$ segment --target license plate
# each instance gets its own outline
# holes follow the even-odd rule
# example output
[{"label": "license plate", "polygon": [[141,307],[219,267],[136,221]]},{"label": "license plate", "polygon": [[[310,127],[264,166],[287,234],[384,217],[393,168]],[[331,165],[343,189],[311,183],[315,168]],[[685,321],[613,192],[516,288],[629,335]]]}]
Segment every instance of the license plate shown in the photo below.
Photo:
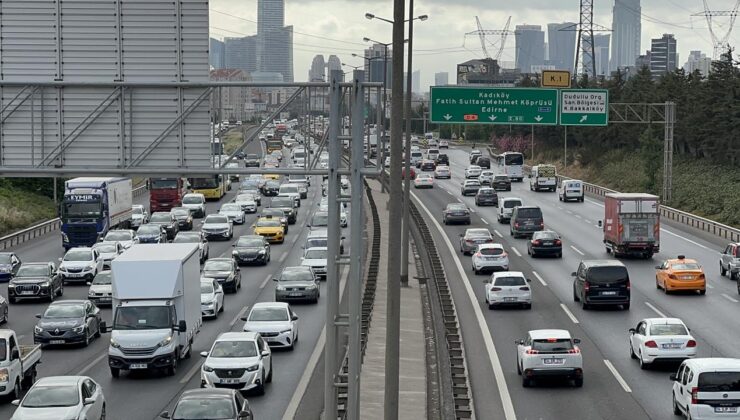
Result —
[{"label": "license plate", "polygon": [[28,290],[21,291],[20,295],[33,295],[35,294],[34,291],[29,290]]},{"label": "license plate", "polygon": [[564,359],[560,358],[546,358],[548,359],[543,359],[543,363],[546,365],[557,365],[564,364]]},{"label": "license plate", "polygon": [[130,365],[130,369],[145,369],[147,368],[147,364],[143,363],[141,364],[132,364]]},{"label": "license plate", "polygon": [[662,344],[662,348],[667,349],[676,349],[681,348],[681,344],[679,343],[665,343],[667,344]]},{"label": "license plate", "polygon": [[517,300],[517,298],[515,297],[505,297],[504,300],[504,302],[516,302]]},{"label": "license plate", "polygon": [[61,344],[65,344],[65,340],[50,340],[49,343],[53,345]]},{"label": "license plate", "polygon": [[239,379],[222,379],[219,381],[223,384],[236,384],[240,382]]},{"label": "license plate", "polygon": [[303,295],[303,293],[297,292],[293,292],[289,293],[289,296],[296,297],[304,296]]},{"label": "license plate", "polygon": [[714,407],[714,412],[717,413],[737,413],[738,409],[737,407]]},{"label": "license plate", "polygon": [[615,291],[603,291],[599,293],[603,296],[613,296],[617,295],[617,292]]},{"label": "license plate", "polygon": [[549,241],[545,241],[544,243],[543,241],[543,245],[553,245],[553,242]]},{"label": "license plate", "polygon": [[70,273],[66,274],[66,277],[74,278],[78,278],[82,276],[82,274],[80,273]]},{"label": "license plate", "polygon": [[689,275],[688,275],[681,276],[681,279],[686,280],[691,280],[695,277],[690,275]]}]

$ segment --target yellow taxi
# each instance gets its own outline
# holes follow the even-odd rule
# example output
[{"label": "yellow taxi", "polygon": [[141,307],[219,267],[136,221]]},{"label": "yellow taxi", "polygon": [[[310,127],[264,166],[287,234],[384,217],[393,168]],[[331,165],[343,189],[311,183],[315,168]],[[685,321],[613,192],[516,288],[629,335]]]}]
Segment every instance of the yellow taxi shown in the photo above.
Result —
[{"label": "yellow taxi", "polygon": [[263,179],[268,180],[278,180],[280,179],[280,175],[278,174],[264,174],[263,177]]},{"label": "yellow taxi", "polygon": [[684,291],[682,290],[696,291],[703,295],[706,293],[706,280],[705,275],[701,266],[696,260],[689,259],[682,255],[675,259],[669,259],[665,261],[660,265],[656,266],[656,288],[661,289],[667,294],[674,291]]},{"label": "yellow taxi", "polygon": [[268,215],[268,216],[258,218],[254,225],[252,225],[254,234],[262,236],[270,243],[284,243],[285,229],[279,218],[274,218]]}]

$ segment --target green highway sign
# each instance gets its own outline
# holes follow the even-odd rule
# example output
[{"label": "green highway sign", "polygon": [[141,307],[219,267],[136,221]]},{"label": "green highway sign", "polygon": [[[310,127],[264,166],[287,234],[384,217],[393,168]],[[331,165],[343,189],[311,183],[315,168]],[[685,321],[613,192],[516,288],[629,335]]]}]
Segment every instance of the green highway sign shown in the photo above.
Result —
[{"label": "green highway sign", "polygon": [[561,91],[560,104],[560,125],[569,126],[604,126],[608,125],[608,90],[602,89],[591,90],[587,89],[565,89]]},{"label": "green highway sign", "polygon": [[431,88],[430,107],[430,118],[433,123],[473,124],[479,123],[494,124],[529,125],[556,125],[558,109],[558,89],[474,87],[436,86]]}]

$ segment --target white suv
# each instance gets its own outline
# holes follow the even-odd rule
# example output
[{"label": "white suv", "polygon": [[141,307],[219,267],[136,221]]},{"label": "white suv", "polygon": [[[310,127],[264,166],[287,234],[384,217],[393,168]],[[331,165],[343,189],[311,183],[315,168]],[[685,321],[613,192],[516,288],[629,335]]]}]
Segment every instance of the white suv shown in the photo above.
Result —
[{"label": "white suv", "polygon": [[499,306],[506,305],[512,305],[521,306],[527,309],[531,309],[532,305],[532,296],[531,289],[528,284],[531,280],[525,278],[523,273],[512,271],[506,271],[493,274],[491,278],[485,282],[485,300],[490,310]]},{"label": "white suv", "polygon": [[688,418],[695,419],[737,419],[740,414],[740,359],[722,358],[699,358],[686,360],[680,365],[676,374],[672,374],[670,378],[673,382],[672,395],[674,415],[684,415]]},{"label": "white suv", "polygon": [[201,368],[201,387],[226,387],[243,391],[255,389],[258,394],[264,394],[265,384],[272,381],[272,364],[271,351],[267,343],[258,332],[226,332],[218,336],[208,352],[201,352],[200,355],[206,359]]},{"label": "white suv", "polygon": [[204,195],[200,193],[188,193],[183,197],[182,202],[182,207],[190,209],[194,217],[200,218],[205,217],[206,213],[206,200]]},{"label": "white suv", "polygon": [[508,255],[504,249],[503,245],[495,243],[479,244],[478,247],[472,258],[472,267],[475,274],[479,274],[484,271],[508,270],[509,266],[509,262]]},{"label": "white suv", "polygon": [[573,380],[575,387],[581,387],[583,383],[583,362],[580,349],[577,345],[581,340],[571,338],[569,331],[557,329],[530,330],[525,339],[517,341],[517,371],[523,378],[522,383],[523,387],[529,387],[537,377],[548,376],[546,377],[559,376]]}]

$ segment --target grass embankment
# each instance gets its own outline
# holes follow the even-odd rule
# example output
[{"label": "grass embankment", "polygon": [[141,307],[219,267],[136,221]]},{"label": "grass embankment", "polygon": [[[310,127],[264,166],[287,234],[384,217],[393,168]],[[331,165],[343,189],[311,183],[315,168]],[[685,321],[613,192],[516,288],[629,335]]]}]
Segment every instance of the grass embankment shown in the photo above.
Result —
[{"label": "grass embankment", "polygon": [[235,151],[243,142],[243,131],[239,128],[235,128],[230,130],[223,136],[221,140],[224,145],[224,153],[229,155]]},{"label": "grass embankment", "polygon": [[35,194],[5,185],[0,181],[0,237],[8,234],[31,226],[36,223],[55,218],[57,214],[53,201],[47,197]]},{"label": "grass embankment", "polygon": [[[674,156],[672,200],[666,205],[735,227],[740,227],[740,167],[728,165],[719,165],[707,159],[693,159],[681,156]],[[562,155],[556,156],[557,152],[550,151],[540,154],[535,162],[549,162],[557,165],[559,173],[622,192],[644,192],[661,195],[663,182],[662,154],[649,159],[633,152],[615,150],[607,153],[600,159],[601,164],[584,166],[569,163],[567,170],[563,170]]]}]

